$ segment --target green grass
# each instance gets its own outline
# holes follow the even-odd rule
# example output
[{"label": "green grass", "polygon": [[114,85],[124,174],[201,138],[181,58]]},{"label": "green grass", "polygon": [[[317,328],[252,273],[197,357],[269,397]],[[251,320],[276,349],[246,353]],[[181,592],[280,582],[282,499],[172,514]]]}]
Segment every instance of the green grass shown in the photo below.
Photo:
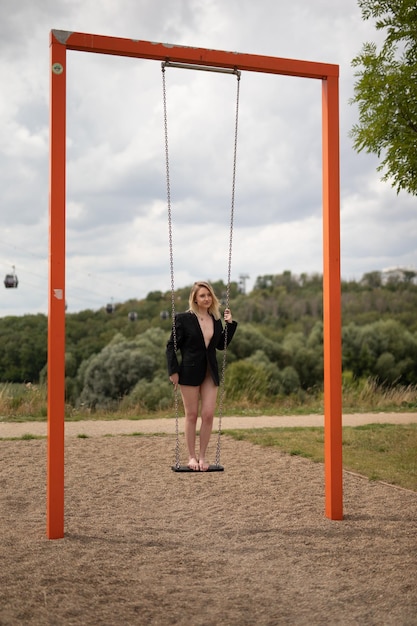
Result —
[{"label": "green grass", "polygon": [[46,439],[46,436],[39,435],[35,435],[28,433],[23,434],[23,435],[15,437],[0,437],[0,441],[28,441]]},{"label": "green grass", "polygon": [[[358,473],[372,480],[382,481],[405,488],[417,491],[417,424],[402,425],[384,424],[370,424],[362,426],[343,428],[343,469]],[[301,456],[316,462],[324,462],[324,428],[293,428],[256,429],[250,430],[231,430],[226,432],[235,439],[248,441],[254,444],[266,447],[276,447],[289,454]]]}]

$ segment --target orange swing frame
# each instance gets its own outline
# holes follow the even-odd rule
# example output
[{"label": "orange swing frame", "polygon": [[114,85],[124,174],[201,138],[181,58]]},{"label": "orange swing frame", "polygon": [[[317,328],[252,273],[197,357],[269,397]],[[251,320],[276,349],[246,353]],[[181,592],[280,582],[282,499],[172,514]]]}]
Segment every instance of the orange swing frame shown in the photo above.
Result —
[{"label": "orange swing frame", "polygon": [[340,288],[340,209],[338,65],[181,46],[74,32],[52,30],[50,34],[50,148],[49,229],[48,350],[47,507],[47,538],[55,539],[64,537],[64,442],[65,402],[65,294],[66,200],[66,51],[71,50],[189,64],[197,66],[214,67],[318,79],[322,81],[323,245],[324,395],[325,459],[325,515],[332,520],[343,520],[342,469],[341,315]]}]

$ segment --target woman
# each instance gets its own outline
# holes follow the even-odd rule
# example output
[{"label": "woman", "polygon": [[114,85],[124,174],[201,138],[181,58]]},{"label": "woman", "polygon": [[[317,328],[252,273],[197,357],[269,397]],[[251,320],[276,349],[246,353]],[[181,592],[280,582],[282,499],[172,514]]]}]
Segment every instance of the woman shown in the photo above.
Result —
[{"label": "woman", "polygon": [[[176,314],[175,322],[176,347],[181,353],[181,363],[178,362],[174,342],[174,328],[167,344],[166,351],[169,377],[176,389],[179,383],[185,413],[185,438],[189,456],[188,467],[195,471],[207,471],[209,465],[206,459],[206,453],[212,430],[219,382],[219,376],[216,349],[222,350],[225,346],[225,330],[220,319],[219,302],[210,284],[201,280],[193,284],[189,299],[189,309],[184,313]],[[224,318],[227,325],[227,344],[229,344],[236,330],[237,323],[233,321],[230,309],[225,309]],[[200,400],[201,402],[201,420],[198,461],[196,453],[196,426]]]}]

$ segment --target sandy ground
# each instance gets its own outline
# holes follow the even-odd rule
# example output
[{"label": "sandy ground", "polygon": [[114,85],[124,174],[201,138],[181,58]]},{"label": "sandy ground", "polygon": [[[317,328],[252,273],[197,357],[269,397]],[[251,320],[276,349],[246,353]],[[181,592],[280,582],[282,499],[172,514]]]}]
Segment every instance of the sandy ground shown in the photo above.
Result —
[{"label": "sandy ground", "polygon": [[[83,423],[67,424],[65,476],[65,538],[51,541],[46,538],[46,440],[0,440],[0,626],[32,625],[244,625],[417,625],[417,494],[344,473],[344,521],[330,521],[324,514],[324,466],[295,456],[222,437],[222,461],[225,472],[183,474],[170,471],[175,452],[175,437],[170,434],[128,436],[118,433],[119,422],[100,422],[101,432],[95,431],[86,438],[78,438]],[[144,431],[144,422],[133,422],[135,432]]]}]

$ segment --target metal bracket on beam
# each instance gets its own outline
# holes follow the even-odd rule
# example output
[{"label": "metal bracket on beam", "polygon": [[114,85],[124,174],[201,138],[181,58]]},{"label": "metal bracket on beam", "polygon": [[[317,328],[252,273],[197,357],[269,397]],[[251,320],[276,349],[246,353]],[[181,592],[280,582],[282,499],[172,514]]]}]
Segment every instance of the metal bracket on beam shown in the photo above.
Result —
[{"label": "metal bracket on beam", "polygon": [[161,63],[162,68],[169,67],[194,70],[207,71],[236,75],[239,79],[241,75],[241,71],[236,68],[226,68],[210,66],[197,65],[177,62],[166,61]]}]

